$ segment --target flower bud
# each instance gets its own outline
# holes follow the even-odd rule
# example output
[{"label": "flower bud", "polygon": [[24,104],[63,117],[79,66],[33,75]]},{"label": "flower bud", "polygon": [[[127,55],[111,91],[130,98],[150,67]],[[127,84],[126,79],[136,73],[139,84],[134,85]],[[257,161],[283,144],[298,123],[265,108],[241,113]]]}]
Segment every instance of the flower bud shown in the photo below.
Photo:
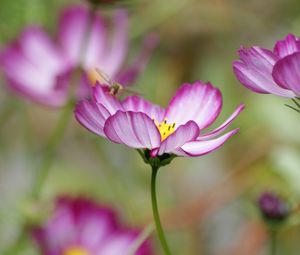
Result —
[{"label": "flower bud", "polygon": [[282,221],[286,219],[288,217],[289,213],[289,207],[288,203],[275,193],[273,192],[263,192],[259,197],[258,202],[258,206],[261,212],[261,213],[266,220],[278,221]]}]

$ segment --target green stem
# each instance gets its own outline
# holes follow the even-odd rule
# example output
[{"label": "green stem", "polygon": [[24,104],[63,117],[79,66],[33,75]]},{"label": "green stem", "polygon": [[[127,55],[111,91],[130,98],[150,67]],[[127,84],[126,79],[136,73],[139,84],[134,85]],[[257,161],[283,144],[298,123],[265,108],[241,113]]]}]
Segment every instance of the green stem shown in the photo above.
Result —
[{"label": "green stem", "polygon": [[[41,191],[44,184],[46,180],[55,155],[55,153],[60,142],[66,129],[69,119],[71,115],[74,103],[71,100],[65,107],[62,112],[57,124],[49,140],[45,149],[45,153],[39,171],[37,172],[37,176],[33,185],[33,189],[30,198],[34,200],[38,200]],[[17,254],[26,241],[28,236],[27,227],[27,222],[25,221],[21,230],[18,236],[17,236],[15,244],[13,245],[3,252],[4,255],[13,255]]]},{"label": "green stem", "polygon": [[273,229],[271,229],[269,230],[270,240],[270,255],[276,255],[277,247],[277,231]]},{"label": "green stem", "polygon": [[157,203],[156,190],[156,181],[157,173],[159,168],[158,167],[154,167],[152,166],[151,185],[151,191],[152,207],[154,219],[158,236],[165,255],[171,255],[171,253],[166,240],[162,227],[160,219],[158,207]]},{"label": "green stem", "polygon": [[34,199],[38,199],[40,193],[47,177],[55,155],[55,153],[60,142],[64,134],[72,112],[72,107],[74,104],[71,100],[63,109],[56,126],[46,146],[43,159],[34,184],[33,186],[32,197]]},{"label": "green stem", "polygon": [[2,106],[1,104],[0,121],[0,128],[1,128],[8,122],[9,118],[11,118],[18,109],[18,102],[13,98],[9,98]]},{"label": "green stem", "polygon": [[7,255],[14,255],[19,254],[19,253],[24,247],[28,238],[27,228],[22,228],[18,236],[17,235],[17,240],[15,240],[15,244],[17,244],[10,247],[2,253],[0,254]]}]

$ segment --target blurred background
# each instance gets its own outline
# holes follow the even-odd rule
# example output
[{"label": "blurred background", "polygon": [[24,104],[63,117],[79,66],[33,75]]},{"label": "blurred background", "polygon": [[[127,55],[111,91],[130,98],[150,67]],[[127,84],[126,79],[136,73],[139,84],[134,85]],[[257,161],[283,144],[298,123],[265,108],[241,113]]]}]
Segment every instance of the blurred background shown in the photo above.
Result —
[{"label": "blurred background", "polygon": [[[237,51],[240,46],[259,45],[271,49],[275,41],[290,33],[300,36],[300,2],[296,0],[196,0],[140,0],[131,2],[128,6],[130,14],[130,55],[134,56],[139,49],[143,36],[150,32],[156,32],[160,38],[160,42],[153,55],[148,66],[137,82],[134,88],[148,99],[164,106],[182,83],[198,80],[209,81],[221,89],[223,96],[223,110],[216,124],[221,124],[241,102],[246,103],[246,109],[234,122],[232,126],[240,128],[240,132],[214,153],[198,158],[178,158],[159,172],[158,185],[159,206],[169,242],[175,255],[244,255],[267,254],[268,248],[266,230],[255,208],[257,197],[263,190],[273,190],[282,194],[292,204],[297,204],[300,198],[299,115],[283,105],[289,100],[271,95],[254,94],[239,84],[233,73],[231,64],[237,57]],[[146,226],[152,219],[149,184],[151,172],[148,166],[144,164],[136,151],[112,143],[87,132],[72,118],[60,147],[41,195],[46,204],[59,194],[85,195],[116,208],[122,215],[123,221],[132,226]],[[5,81],[1,78],[0,112],[0,251],[14,242],[23,220],[24,214],[28,214],[26,195],[31,188],[34,172],[42,156],[42,150],[58,118],[58,112],[27,101],[10,93],[7,89]],[[58,14],[64,6],[85,1],[55,0],[0,0],[0,48],[4,47],[16,37],[27,24],[40,24],[54,35],[56,31]],[[280,231],[279,254],[292,255],[299,254],[300,227],[295,225]],[[20,254],[38,254],[33,245],[28,243]],[[156,254],[162,254],[158,241],[152,236]],[[105,14],[111,11],[107,8],[103,8]]]}]

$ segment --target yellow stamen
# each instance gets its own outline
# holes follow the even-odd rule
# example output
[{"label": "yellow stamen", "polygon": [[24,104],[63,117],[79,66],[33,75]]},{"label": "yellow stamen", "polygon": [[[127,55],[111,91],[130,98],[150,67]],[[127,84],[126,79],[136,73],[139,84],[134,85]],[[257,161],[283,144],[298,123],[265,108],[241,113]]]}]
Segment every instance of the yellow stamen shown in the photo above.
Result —
[{"label": "yellow stamen", "polygon": [[166,119],[162,122],[160,123],[156,121],[153,118],[153,120],[155,124],[159,130],[161,137],[161,141],[165,140],[165,139],[175,131],[175,125],[176,127],[175,123],[169,124],[167,123],[167,119]]},{"label": "yellow stamen", "polygon": [[93,68],[87,71],[87,73],[88,79],[91,85],[91,86],[95,86],[97,81],[101,84],[111,85],[109,84],[110,82],[109,77],[103,72],[102,72],[96,68]]},{"label": "yellow stamen", "polygon": [[90,255],[88,251],[79,247],[73,247],[66,249],[63,253],[63,255]]},{"label": "yellow stamen", "polygon": [[91,86],[95,86],[96,83],[99,77],[97,76],[99,76],[95,69],[90,69],[92,70],[87,71],[87,76],[89,81],[91,85]]}]

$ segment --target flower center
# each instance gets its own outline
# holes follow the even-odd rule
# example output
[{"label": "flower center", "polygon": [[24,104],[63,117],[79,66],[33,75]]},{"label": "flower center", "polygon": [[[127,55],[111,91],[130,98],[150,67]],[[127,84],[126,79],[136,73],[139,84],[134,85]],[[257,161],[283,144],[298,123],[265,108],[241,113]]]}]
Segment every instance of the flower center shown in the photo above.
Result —
[{"label": "flower center", "polygon": [[87,71],[87,76],[89,81],[91,85],[91,86],[95,86],[96,82],[99,81],[99,76],[95,69],[91,69]]},{"label": "flower center", "polygon": [[153,120],[159,131],[161,136],[161,141],[165,140],[165,139],[175,131],[175,125],[176,125],[175,123],[169,124],[167,123],[167,119],[165,119],[160,123],[158,122],[153,119]]},{"label": "flower center", "polygon": [[100,70],[96,68],[93,68],[87,71],[87,76],[89,81],[92,86],[95,86],[97,81],[101,84],[110,85],[111,82],[110,79],[107,74],[106,74]]},{"label": "flower center", "polygon": [[79,247],[73,247],[66,249],[63,253],[63,255],[89,255],[89,252],[86,250]]}]

